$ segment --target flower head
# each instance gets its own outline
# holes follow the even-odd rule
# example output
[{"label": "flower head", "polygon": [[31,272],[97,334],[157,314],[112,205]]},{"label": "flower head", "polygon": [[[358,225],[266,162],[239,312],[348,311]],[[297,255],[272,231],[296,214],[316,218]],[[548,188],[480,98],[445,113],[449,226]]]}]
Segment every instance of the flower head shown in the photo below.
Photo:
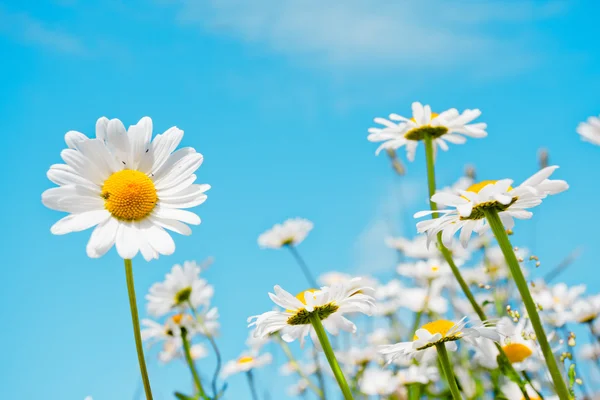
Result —
[{"label": "flower head", "polygon": [[[343,315],[358,312],[371,315],[374,307],[374,299],[371,295],[373,291],[371,288],[360,286],[361,278],[355,278],[348,282],[335,284],[330,287],[325,286],[320,289],[312,289],[301,292],[295,297],[278,286],[274,287],[274,293],[269,293],[271,300],[286,311],[270,311],[260,315],[249,318],[250,326],[256,326],[255,335],[261,337],[277,332],[281,332],[283,340],[290,342],[297,339],[304,343],[304,339],[309,333],[314,334],[310,320],[310,316],[316,314],[322,322],[324,327],[333,335],[337,335],[340,330],[355,332],[357,327]],[[317,344],[318,340],[312,340]]]},{"label": "flower head", "polygon": [[174,253],[175,243],[166,229],[185,235],[192,234],[188,224],[200,225],[200,218],[194,213],[184,210],[202,204],[206,199],[206,192],[211,186],[195,184],[196,177],[194,173],[202,163],[204,157],[189,146],[174,152],[183,137],[183,132],[174,126],[152,140],[152,120],[146,116],[127,130],[120,120],[101,117],[96,124],[96,138],[90,139],[80,132],[71,131],[64,135],[68,148],[62,151],[61,156],[65,163],[52,165],[47,174],[48,178],[60,187],[48,189],[42,195],[42,203],[51,209],[70,213],[52,226],[51,232],[60,235],[95,227],[87,246],[87,255],[94,258],[100,257],[115,245],[120,258],[130,259],[140,252],[146,260],[158,258],[159,254],[168,255]]},{"label": "flower head", "polygon": [[[417,228],[420,233],[427,233],[430,242],[434,239],[438,232],[442,232],[442,239],[444,243],[450,245],[454,234],[461,230],[460,239],[462,246],[466,247],[473,232],[482,233],[487,226],[484,212],[494,210],[498,213],[506,229],[512,229],[514,225],[514,218],[521,219],[531,218],[532,214],[528,209],[541,204],[543,199],[549,195],[559,193],[567,189],[568,185],[565,181],[547,179],[559,167],[553,166],[542,169],[515,188],[511,187],[513,180],[505,179],[497,181],[483,181],[475,184],[465,191],[461,191],[461,196],[445,193],[436,193],[430,199],[440,205],[448,206],[454,208],[437,211],[442,217],[417,223]],[[434,213],[433,211],[424,211],[415,214],[415,219]]]},{"label": "flower head", "polygon": [[364,371],[364,373],[359,383],[359,385],[361,392],[369,396],[388,396],[397,391],[400,385],[400,382],[397,376],[390,370],[384,370],[377,368],[369,368]]},{"label": "flower head", "polygon": [[286,246],[295,246],[301,243],[306,237],[313,227],[313,223],[308,220],[301,218],[295,218],[293,219],[288,219],[281,224],[277,224],[259,236],[258,243],[261,248],[268,248],[277,249]]},{"label": "flower head", "polygon": [[244,353],[235,360],[228,361],[224,366],[221,374],[222,378],[226,378],[232,375],[243,372],[247,372],[253,369],[259,368],[271,363],[272,361],[272,357],[270,353],[266,353],[259,356],[251,355],[253,354]]},{"label": "flower head", "polygon": [[424,105],[416,101],[412,105],[413,118],[408,118],[395,114],[391,114],[388,119],[376,117],[375,122],[383,126],[369,129],[368,140],[372,142],[383,142],[376,151],[377,155],[383,149],[396,149],[406,145],[408,159],[413,162],[418,144],[428,134],[433,140],[434,146],[438,146],[444,151],[448,150],[447,142],[458,144],[465,143],[466,137],[481,138],[487,136],[486,123],[477,123],[471,124],[471,122],[481,115],[480,109],[466,110],[460,113],[455,109],[450,109],[439,114],[433,113],[429,105]]},{"label": "flower head", "polygon": [[467,327],[468,321],[465,317],[457,323],[447,320],[438,320],[427,323],[415,332],[413,341],[397,343],[397,344],[381,346],[379,351],[387,357],[390,362],[397,358],[402,357],[410,359],[415,358],[420,361],[427,351],[434,348],[439,344],[444,344],[449,351],[456,351],[457,348],[456,341],[464,340],[475,346],[476,342],[474,339],[482,337],[499,342],[500,337],[495,327],[489,322],[480,322]]},{"label": "flower head", "polygon": [[582,140],[598,145],[600,145],[600,117],[593,116],[588,118],[586,122],[581,122],[577,127],[577,133],[581,136]]}]

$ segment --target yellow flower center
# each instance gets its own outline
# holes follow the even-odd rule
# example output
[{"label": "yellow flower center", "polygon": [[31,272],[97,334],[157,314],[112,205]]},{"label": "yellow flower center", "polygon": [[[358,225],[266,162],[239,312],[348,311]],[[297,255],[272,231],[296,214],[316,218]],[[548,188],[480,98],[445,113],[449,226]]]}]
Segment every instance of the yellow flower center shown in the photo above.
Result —
[{"label": "yellow flower center", "polygon": [[249,356],[243,356],[245,357],[240,357],[237,362],[239,363],[237,364],[244,364],[249,363],[254,361],[254,358]]},{"label": "yellow flower center", "polygon": [[[448,128],[444,126],[432,126],[428,124],[416,127],[410,130],[404,134],[404,137],[409,140],[418,141],[424,140],[426,136],[430,136],[433,140],[442,136],[448,132]],[[438,114],[431,112],[431,119],[437,118]],[[416,124],[418,123],[414,117],[409,119]]]},{"label": "yellow flower center", "polygon": [[[446,334],[455,326],[454,322],[446,320],[437,320],[425,324],[420,328],[426,330],[433,335],[438,333],[442,335],[442,337],[446,337]],[[418,340],[418,336],[414,335],[413,340]]]},{"label": "yellow flower center", "polygon": [[440,271],[439,270],[439,266],[431,266],[431,271],[434,272]]},{"label": "yellow flower center", "polygon": [[511,363],[518,363],[523,361],[532,355],[532,350],[527,346],[523,344],[519,343],[511,343],[502,347],[507,357]]},{"label": "yellow flower center", "polygon": [[[314,307],[313,311],[309,313],[305,308],[294,310],[286,309],[286,312],[293,313],[295,314],[287,319],[287,324],[292,325],[301,325],[310,324],[309,315],[316,313],[322,321],[338,310],[340,308],[333,302],[323,305]],[[299,293],[295,296],[302,304],[306,305],[306,300],[305,295],[308,291],[316,300],[315,292],[320,291],[317,289],[309,289]]]},{"label": "yellow flower center", "polygon": [[[431,112],[431,120],[433,120],[435,118],[439,116],[439,114],[434,112]],[[416,123],[416,119],[413,117],[411,118],[410,119],[410,120]]]},{"label": "yellow flower center", "polygon": [[158,200],[156,189],[152,180],[145,174],[139,171],[133,170],[124,170],[114,173],[103,183],[101,195],[105,201],[105,207],[116,219],[127,221],[138,221],[143,219],[149,215],[155,207]]},{"label": "yellow flower center", "polygon": [[177,314],[173,316],[172,319],[173,322],[178,325],[180,324],[183,318],[183,314]]},{"label": "yellow flower center", "polygon": [[[306,301],[305,296],[306,292],[314,293],[318,291],[317,289],[308,289],[306,290],[301,292],[296,295],[295,297],[299,300],[305,305],[307,304]],[[313,295],[313,299],[317,297]]]}]

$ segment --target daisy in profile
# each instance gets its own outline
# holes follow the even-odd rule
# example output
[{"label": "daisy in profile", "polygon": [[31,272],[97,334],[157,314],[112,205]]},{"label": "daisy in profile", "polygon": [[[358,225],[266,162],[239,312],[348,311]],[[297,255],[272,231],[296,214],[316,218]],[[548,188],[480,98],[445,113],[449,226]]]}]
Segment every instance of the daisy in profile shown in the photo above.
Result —
[{"label": "daisy in profile", "polygon": [[577,127],[577,133],[581,136],[582,140],[598,145],[600,145],[600,117],[593,116],[588,118],[586,122],[581,122]]},{"label": "daisy in profile", "polygon": [[[460,230],[460,239],[462,246],[466,247],[473,232],[482,233],[487,228],[485,212],[493,210],[497,212],[506,229],[512,229],[514,225],[514,218],[521,219],[531,219],[532,213],[527,210],[541,204],[543,199],[549,195],[556,194],[568,189],[568,185],[565,181],[547,179],[559,167],[553,166],[542,169],[515,188],[511,187],[513,180],[505,179],[497,181],[483,181],[473,185],[465,191],[461,191],[461,196],[444,193],[436,193],[430,199],[439,205],[453,207],[449,209],[437,211],[442,217],[418,222],[417,229],[420,233],[426,233],[430,242],[435,239],[438,232],[442,232],[442,240],[444,244],[450,245],[454,234]],[[434,213],[434,211],[423,211],[415,214],[415,219]]]},{"label": "daisy in profile", "polygon": [[302,242],[313,228],[313,223],[306,219],[300,218],[293,218],[285,221],[281,224],[277,224],[259,236],[258,243],[261,248],[279,249],[285,246],[296,246]]},{"label": "daisy in profile", "polygon": [[170,273],[167,273],[164,281],[156,283],[150,288],[149,293],[146,297],[148,301],[147,309],[150,314],[156,317],[162,316],[175,309],[184,309],[188,307],[196,308],[202,306],[208,306],[214,293],[213,287],[207,283],[207,281],[199,277],[200,269],[195,262],[185,262],[182,266],[178,264],[174,265]]},{"label": "daisy in profile", "polygon": [[276,304],[284,309],[284,311],[270,311],[260,315],[249,318],[250,326],[256,326],[255,335],[259,337],[264,337],[276,332],[280,332],[284,341],[289,342],[299,339],[302,345],[306,337],[310,333],[316,346],[319,342],[311,323],[311,315],[317,315],[326,330],[333,335],[338,335],[341,330],[353,333],[357,331],[356,325],[343,316],[347,314],[356,313],[372,314],[374,307],[373,289],[359,285],[362,279],[356,278],[348,282],[336,284],[330,287],[323,287],[319,289],[311,289],[301,292],[295,297],[278,286],[274,287],[274,293],[269,293],[271,300]]},{"label": "daisy in profile", "polygon": [[368,140],[372,142],[383,142],[377,150],[376,154],[383,150],[392,149],[394,150],[406,145],[408,161],[413,161],[419,141],[424,140],[427,135],[433,139],[434,149],[438,146],[444,151],[448,150],[447,142],[455,144],[462,144],[466,142],[465,136],[476,138],[483,138],[487,135],[485,123],[471,123],[482,114],[479,109],[472,110],[468,109],[460,113],[455,108],[444,111],[439,114],[432,112],[429,105],[424,105],[415,101],[412,105],[412,117],[408,118],[395,114],[390,114],[389,119],[381,118],[374,118],[376,123],[383,127],[369,128]]},{"label": "daisy in profile", "polygon": [[196,177],[194,173],[202,163],[204,157],[189,146],[175,151],[183,136],[183,130],[173,127],[152,139],[152,120],[146,116],[127,130],[120,120],[101,117],[96,124],[96,138],[90,139],[80,132],[70,131],[64,136],[68,147],[60,154],[65,164],[52,165],[47,174],[49,179],[59,187],[46,190],[42,195],[42,203],[53,210],[65,212],[69,214],[53,225],[50,232],[59,235],[95,228],[87,245],[87,255],[93,258],[101,257],[114,246],[122,259],[133,259],[139,251],[146,260],[158,258],[159,254],[170,255],[175,251],[175,244],[171,236],[165,229],[185,235],[191,234],[191,228],[186,224],[200,225],[200,217],[186,209],[201,205],[205,200],[209,185],[195,183]]},{"label": "daisy in profile", "polygon": [[[184,359],[184,352],[182,336],[182,328],[185,328],[190,339],[197,333],[197,325],[192,317],[186,314],[176,314],[168,319],[164,324],[148,319],[141,320],[142,328],[141,333],[142,339],[151,346],[158,344],[162,344],[162,348],[158,355],[159,359],[162,363],[168,363],[175,359]],[[194,360],[204,358],[208,356],[208,350],[201,344],[195,344],[190,347],[191,356]]]},{"label": "daisy in profile", "polygon": [[438,345],[444,345],[448,351],[455,351],[458,349],[456,342],[462,340],[472,345],[477,346],[476,339],[481,337],[498,342],[501,339],[497,329],[491,322],[478,322],[467,328],[469,322],[466,317],[457,323],[447,320],[438,320],[427,323],[415,332],[413,341],[397,343],[390,345],[381,346],[380,351],[386,358],[390,362],[398,358],[413,359],[422,360],[424,356]]},{"label": "daisy in profile", "polygon": [[600,314],[600,295],[593,295],[576,301],[572,306],[571,311],[572,317],[575,322],[582,323],[593,323],[597,319]]},{"label": "daisy in profile", "polygon": [[225,364],[221,373],[222,378],[225,379],[230,376],[240,373],[245,373],[257,368],[259,368],[269,364],[272,362],[272,357],[270,353],[266,353],[259,356],[255,356],[250,354],[244,353],[234,360],[229,361]]}]

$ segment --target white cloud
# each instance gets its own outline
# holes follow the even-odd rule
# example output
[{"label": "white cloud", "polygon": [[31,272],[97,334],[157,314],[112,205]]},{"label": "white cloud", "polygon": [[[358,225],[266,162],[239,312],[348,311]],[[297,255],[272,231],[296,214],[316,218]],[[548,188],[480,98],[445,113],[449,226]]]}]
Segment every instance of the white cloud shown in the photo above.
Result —
[{"label": "white cloud", "polygon": [[24,12],[12,12],[2,8],[0,4],[0,33],[3,33],[21,42],[35,45],[64,53],[77,54],[82,54],[87,51],[79,38],[63,31],[61,29],[50,27],[48,25]]},{"label": "white cloud", "polygon": [[387,185],[380,195],[374,208],[373,216],[358,236],[353,247],[354,273],[373,274],[379,272],[392,270],[397,261],[397,255],[395,251],[386,246],[384,241],[386,237],[402,235],[413,237],[416,233],[415,222],[410,211],[416,206],[421,204],[426,205],[427,189],[424,182],[420,180],[413,180],[402,178],[402,184],[395,180]]},{"label": "white cloud", "polygon": [[198,24],[206,31],[230,36],[236,39],[268,48],[276,52],[299,58],[304,62],[337,66],[388,66],[442,67],[470,65],[491,65],[507,61],[512,69],[516,58],[528,63],[535,51],[538,35],[533,26],[534,21],[555,16],[563,11],[565,2],[561,1],[536,1],[532,0],[512,1],[491,0],[487,2],[434,0],[395,1],[381,0],[303,0],[213,0],[209,2],[193,0],[174,0],[180,5],[179,22],[187,24]]}]

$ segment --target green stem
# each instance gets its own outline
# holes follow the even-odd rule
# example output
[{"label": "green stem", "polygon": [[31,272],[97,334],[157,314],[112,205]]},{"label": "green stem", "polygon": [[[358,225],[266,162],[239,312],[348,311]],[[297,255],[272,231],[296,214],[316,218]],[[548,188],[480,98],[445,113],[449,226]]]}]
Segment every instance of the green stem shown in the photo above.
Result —
[{"label": "green stem", "polygon": [[256,390],[254,379],[253,375],[252,370],[248,370],[246,374],[252,397],[253,400],[258,400],[258,396]]},{"label": "green stem", "polygon": [[134,280],[131,259],[125,259],[124,261],[130,309],[131,313],[135,341],[141,375],[146,397],[147,400],[152,400],[153,398],[144,356],[143,347],[140,330],[139,319],[136,300]]},{"label": "green stem", "polygon": [[311,273],[306,263],[297,250],[293,244],[285,245],[290,251],[293,256],[300,267],[303,273],[309,284],[315,289],[319,288],[317,282]]},{"label": "green stem", "polygon": [[311,312],[309,317],[321,345],[339,386],[344,396],[344,400],[353,400],[351,392],[344,375],[340,367],[330,343],[327,335],[317,312]]},{"label": "green stem", "polygon": [[192,374],[195,385],[199,394],[202,399],[208,399],[202,385],[200,377],[191,354],[191,350],[189,341],[187,337],[187,329],[182,327],[181,330],[181,337],[184,350],[185,359]]},{"label": "green stem", "polygon": [[558,367],[558,365],[550,346],[537,311],[537,307],[530,293],[527,283],[501,220],[496,210],[485,210],[485,216],[503,253],[509,267],[511,274],[523,301],[537,338],[553,381],[557,394],[561,400],[569,400],[571,397],[565,382]]},{"label": "green stem", "polygon": [[286,342],[281,339],[282,338],[276,335],[275,337],[277,342],[279,343],[287,358],[289,362],[292,366],[295,372],[308,383],[309,388],[320,398],[323,399],[323,393],[306,375],[302,370],[299,365]]},{"label": "green stem", "polygon": [[426,298],[425,296],[423,307],[419,310],[415,316],[415,320],[414,320],[409,339],[413,337],[416,331],[421,325],[422,316],[424,312],[428,307],[429,302],[429,298],[431,295],[432,282],[433,281],[429,280],[426,292]]},{"label": "green stem", "polygon": [[529,384],[531,388],[535,391],[540,400],[544,400],[544,398],[543,396],[538,389],[537,390],[533,383],[526,370],[522,371],[522,374],[524,378]]},{"label": "green stem", "polygon": [[462,400],[456,381],[447,351],[444,343],[437,343],[436,347],[438,355],[443,371],[452,394],[453,400]]},{"label": "green stem", "polygon": [[200,317],[195,308],[188,298],[187,302],[196,320],[200,325],[201,328],[204,332],[205,337],[207,338],[212,347],[216,357],[216,363],[215,372],[214,372],[211,386],[213,393],[214,398],[217,398],[218,394],[217,387],[217,382],[219,374],[221,369],[222,363],[222,358],[214,337],[208,332],[201,317]]},{"label": "green stem", "polygon": [[408,394],[409,400],[418,400],[420,399],[421,391],[421,385],[419,384],[411,384],[407,386],[408,388]]},{"label": "green stem", "polygon": [[[442,241],[442,233],[440,232],[437,236],[438,245],[444,259],[449,265],[454,276],[473,309],[481,321],[486,321],[488,319],[482,308],[477,302],[467,283],[462,276],[457,266],[454,262],[450,250],[446,248]],[[430,204],[431,211],[437,211],[437,204],[430,199],[436,192],[435,164],[433,154],[433,142],[430,135],[426,135],[424,139],[425,147],[427,170],[428,185]],[[518,374],[510,362],[501,346],[497,342],[495,345],[508,368],[510,369],[513,376],[518,376]],[[530,400],[523,381],[519,380],[519,386],[523,395],[526,400]],[[438,214],[434,213],[431,218],[437,218]]]}]

